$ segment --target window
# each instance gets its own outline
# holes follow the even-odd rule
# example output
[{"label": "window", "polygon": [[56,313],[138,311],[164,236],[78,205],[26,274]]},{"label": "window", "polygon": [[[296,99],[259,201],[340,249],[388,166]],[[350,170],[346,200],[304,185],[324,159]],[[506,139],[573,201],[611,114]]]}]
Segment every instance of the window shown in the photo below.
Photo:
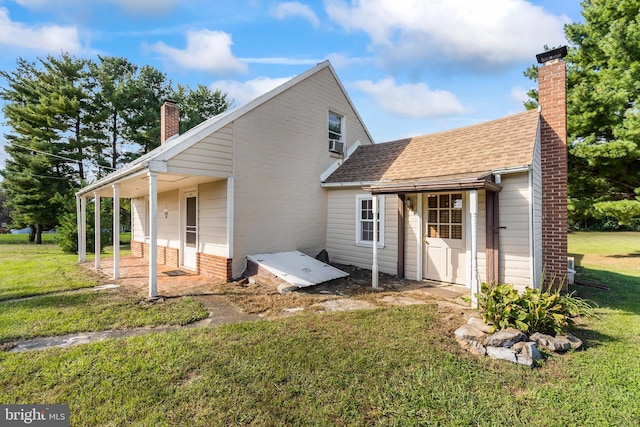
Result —
[{"label": "window", "polygon": [[329,112],[328,119],[328,133],[329,151],[342,154],[344,150],[343,131],[343,117],[333,112]]},{"label": "window", "polygon": [[427,234],[429,238],[462,239],[462,193],[453,193],[451,194],[440,194],[428,195],[427,200],[427,228],[428,226]]},{"label": "window", "polygon": [[[371,246],[373,242],[374,223],[373,206],[373,200],[371,195],[358,195],[356,198],[356,245]],[[376,223],[378,227],[378,247],[384,247],[384,207],[385,205],[384,196],[378,196],[378,217]]]}]

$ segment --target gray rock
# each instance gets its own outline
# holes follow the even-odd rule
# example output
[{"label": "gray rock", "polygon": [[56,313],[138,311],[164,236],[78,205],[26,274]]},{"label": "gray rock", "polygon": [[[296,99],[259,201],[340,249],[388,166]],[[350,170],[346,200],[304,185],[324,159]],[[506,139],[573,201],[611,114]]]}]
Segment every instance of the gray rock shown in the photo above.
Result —
[{"label": "gray rock", "polygon": [[488,334],[494,332],[495,328],[494,326],[486,323],[482,321],[482,319],[476,317],[472,317],[468,320],[467,324],[471,326],[480,331],[484,332]]},{"label": "gray rock", "polygon": [[475,341],[482,343],[486,337],[486,334],[483,332],[470,325],[463,325],[454,332],[456,339],[470,340]]},{"label": "gray rock", "polygon": [[529,341],[526,335],[520,331],[514,328],[507,328],[487,337],[486,338],[483,343],[486,347],[504,347],[508,348],[512,347],[515,343],[523,341]]},{"label": "gray rock", "polygon": [[525,365],[531,367],[533,367],[536,361],[542,358],[542,356],[534,342],[518,342],[511,347],[512,350],[516,351],[517,355],[517,363]]},{"label": "gray rock", "polygon": [[568,350],[572,348],[570,341],[566,337],[562,336],[553,337],[549,335],[539,333],[535,333],[531,335],[530,339],[536,343],[538,347],[544,349],[555,352],[563,352]]},{"label": "gray rock", "polygon": [[486,346],[487,355],[494,359],[497,359],[509,361],[513,363],[517,363],[517,355],[516,351],[510,348],[502,347],[490,346]]},{"label": "gray rock", "polygon": [[293,285],[285,282],[280,284],[277,287],[277,291],[281,294],[286,294],[299,289],[298,286]]},{"label": "gray rock", "polygon": [[565,336],[569,342],[573,350],[579,350],[583,348],[583,341],[576,337],[570,334],[566,334]]},{"label": "gray rock", "polygon": [[466,339],[457,339],[456,340],[463,349],[468,351],[475,355],[481,356],[485,356],[487,353],[486,347],[481,344],[480,342]]}]

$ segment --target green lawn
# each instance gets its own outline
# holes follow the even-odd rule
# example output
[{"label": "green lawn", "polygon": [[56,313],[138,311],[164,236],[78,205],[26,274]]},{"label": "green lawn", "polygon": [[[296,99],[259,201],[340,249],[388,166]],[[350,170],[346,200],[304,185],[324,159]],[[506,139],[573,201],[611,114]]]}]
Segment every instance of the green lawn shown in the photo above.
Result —
[{"label": "green lawn", "polygon": [[[570,251],[580,257],[580,273],[610,286],[611,291],[575,286],[576,292],[597,302],[600,318],[584,322],[574,334],[586,340],[587,350],[549,358],[537,369],[473,357],[459,349],[449,329],[445,334],[437,313],[429,306],[386,308],[348,313],[305,313],[280,320],[191,329],[101,342],[69,348],[17,354],[0,353],[0,403],[69,403],[72,425],[174,425],[202,426],[223,425],[348,425],[625,426],[640,425],[640,346],[636,343],[640,332],[640,275],[634,272],[640,245],[640,233],[570,235]],[[605,239],[591,249],[591,239]],[[602,263],[590,263],[596,253]]]}]

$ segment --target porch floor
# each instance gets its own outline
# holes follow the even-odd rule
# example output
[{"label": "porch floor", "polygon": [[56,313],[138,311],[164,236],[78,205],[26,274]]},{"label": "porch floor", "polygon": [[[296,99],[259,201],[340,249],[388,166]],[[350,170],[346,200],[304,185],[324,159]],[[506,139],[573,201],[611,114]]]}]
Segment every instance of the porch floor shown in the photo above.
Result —
[{"label": "porch floor", "polygon": [[[191,295],[210,295],[215,293],[215,286],[225,282],[200,275],[185,269],[179,269],[159,264],[157,268],[157,291],[159,296],[173,297]],[[131,255],[120,256],[119,265],[120,279],[113,280],[113,257],[101,258],[100,263],[99,274],[104,277],[106,281],[117,284],[128,291],[141,296],[147,296],[149,287],[148,280],[149,263],[147,259],[142,258]],[[83,265],[93,271],[94,260],[88,259]]]}]

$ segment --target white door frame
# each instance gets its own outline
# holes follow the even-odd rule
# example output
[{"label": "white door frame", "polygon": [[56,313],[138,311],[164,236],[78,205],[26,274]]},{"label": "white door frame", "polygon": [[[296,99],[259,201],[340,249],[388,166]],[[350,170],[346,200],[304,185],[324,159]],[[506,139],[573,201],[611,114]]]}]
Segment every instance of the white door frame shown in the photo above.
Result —
[{"label": "white door frame", "polygon": [[[199,243],[199,200],[197,187],[180,190],[180,229],[179,233],[180,239],[180,263],[181,267],[192,270],[197,270],[197,264],[196,262]],[[186,242],[187,212],[187,206],[186,199],[190,197],[196,197],[196,222],[195,227],[196,241],[195,246],[188,246]]]}]

